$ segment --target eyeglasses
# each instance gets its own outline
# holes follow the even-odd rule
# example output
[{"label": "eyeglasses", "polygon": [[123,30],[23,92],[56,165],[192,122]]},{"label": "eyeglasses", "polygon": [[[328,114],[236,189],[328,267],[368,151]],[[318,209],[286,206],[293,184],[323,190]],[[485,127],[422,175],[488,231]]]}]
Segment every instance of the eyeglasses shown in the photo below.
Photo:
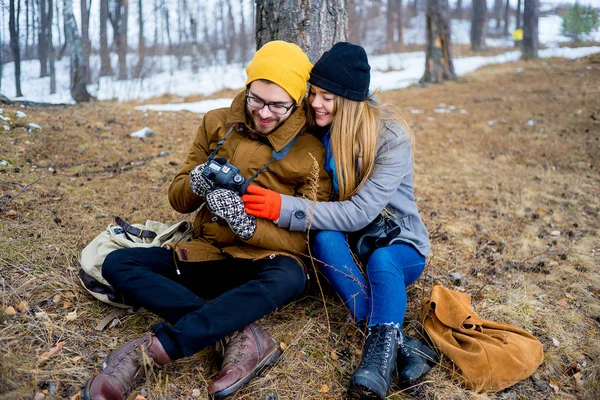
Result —
[{"label": "eyeglasses", "polygon": [[248,105],[254,108],[259,109],[263,109],[266,105],[272,113],[280,115],[284,115],[291,109],[296,105],[294,104],[287,106],[278,103],[266,102],[260,98],[249,96],[247,93],[245,97]]}]

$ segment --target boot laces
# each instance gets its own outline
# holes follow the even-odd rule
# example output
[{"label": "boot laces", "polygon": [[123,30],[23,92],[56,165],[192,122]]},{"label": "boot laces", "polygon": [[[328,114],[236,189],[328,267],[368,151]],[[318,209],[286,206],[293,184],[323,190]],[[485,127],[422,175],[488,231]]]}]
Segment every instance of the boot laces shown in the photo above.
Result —
[{"label": "boot laces", "polygon": [[[134,346],[132,350],[118,359],[116,363],[112,363],[108,365],[108,371],[102,371],[106,374],[116,379],[120,384],[122,388],[122,392],[125,394],[129,392],[133,383],[138,376],[141,367],[143,366],[145,371],[146,372],[151,369],[154,363],[153,359],[147,354],[147,339],[138,345]],[[127,372],[135,368],[136,370],[130,382],[127,378]],[[119,373],[122,370],[126,372],[125,374]]]},{"label": "boot laces", "polygon": [[389,335],[387,330],[371,330],[369,335],[373,336],[371,340],[367,340],[367,345],[366,354],[362,362],[363,366],[369,366],[376,367],[383,374],[389,361],[392,345],[396,345],[391,333]]},{"label": "boot laces", "polygon": [[249,346],[244,343],[250,339],[247,334],[244,330],[240,330],[230,335],[229,336],[229,340],[227,341],[227,345],[225,349],[223,365],[232,364],[238,364],[242,358],[243,358],[247,355],[242,351]]}]

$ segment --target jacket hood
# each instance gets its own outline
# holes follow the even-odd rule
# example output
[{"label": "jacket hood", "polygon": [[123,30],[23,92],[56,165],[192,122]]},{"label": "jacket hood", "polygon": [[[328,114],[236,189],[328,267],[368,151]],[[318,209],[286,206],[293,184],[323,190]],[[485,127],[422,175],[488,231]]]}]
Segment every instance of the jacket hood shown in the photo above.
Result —
[{"label": "jacket hood", "polygon": [[306,124],[306,117],[303,105],[298,106],[292,114],[278,127],[272,132],[267,135],[261,135],[257,133],[251,128],[252,124],[246,112],[245,90],[236,96],[231,104],[227,118],[227,124],[232,124],[236,123],[243,124],[250,135],[267,139],[271,146],[275,151],[279,151],[285,147],[295,136],[303,130]]}]

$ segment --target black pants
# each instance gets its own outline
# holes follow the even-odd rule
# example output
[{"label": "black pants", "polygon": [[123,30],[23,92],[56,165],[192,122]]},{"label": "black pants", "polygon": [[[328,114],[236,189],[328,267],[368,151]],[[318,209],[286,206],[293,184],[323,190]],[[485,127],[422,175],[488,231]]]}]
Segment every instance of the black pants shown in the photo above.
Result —
[{"label": "black pants", "polygon": [[256,260],[231,259],[192,263],[178,263],[182,275],[177,275],[171,250],[156,247],[119,249],[109,254],[103,263],[102,276],[118,291],[123,295],[127,304],[143,307],[153,312],[167,321],[153,325],[152,329],[172,360],[190,356],[231,333],[261,318],[282,305],[289,303],[302,293],[307,282],[303,267],[294,258],[281,256]]}]

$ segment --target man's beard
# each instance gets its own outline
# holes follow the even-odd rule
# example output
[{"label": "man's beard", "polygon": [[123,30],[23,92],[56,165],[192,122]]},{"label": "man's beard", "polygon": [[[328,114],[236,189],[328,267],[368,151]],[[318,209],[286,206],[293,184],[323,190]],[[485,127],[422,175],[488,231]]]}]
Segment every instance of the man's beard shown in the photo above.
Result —
[{"label": "man's beard", "polygon": [[[250,122],[251,128],[254,132],[261,136],[265,137],[271,134],[277,130],[280,126],[284,124],[287,118],[283,121],[279,118],[270,118],[270,121],[276,121],[276,124],[272,128],[268,128],[260,125],[261,124],[256,123],[255,118],[260,118],[258,111],[252,112],[246,109],[246,113]],[[269,131],[265,133],[265,129],[269,129]]]}]

